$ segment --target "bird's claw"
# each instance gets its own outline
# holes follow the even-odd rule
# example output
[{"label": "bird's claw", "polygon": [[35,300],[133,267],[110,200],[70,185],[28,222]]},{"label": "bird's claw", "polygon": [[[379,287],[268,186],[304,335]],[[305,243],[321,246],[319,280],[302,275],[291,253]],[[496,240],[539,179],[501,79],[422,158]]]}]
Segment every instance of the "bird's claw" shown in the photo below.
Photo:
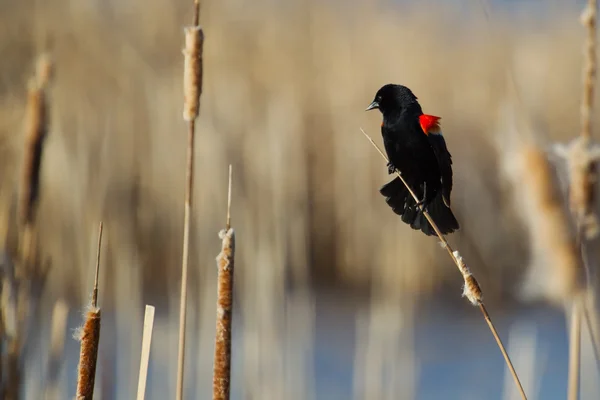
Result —
[{"label": "bird's claw", "polygon": [[395,167],[392,163],[391,161],[387,163],[388,173],[388,174],[392,174],[396,172],[396,168]]},{"label": "bird's claw", "polygon": [[423,185],[423,196],[421,200],[416,202],[416,206],[421,210],[425,210],[425,205],[427,197],[427,186],[426,181]]},{"label": "bird's claw", "polygon": [[423,212],[423,211],[427,211],[427,204],[425,196],[421,199],[422,200],[416,202],[416,206],[419,211],[419,214]]}]

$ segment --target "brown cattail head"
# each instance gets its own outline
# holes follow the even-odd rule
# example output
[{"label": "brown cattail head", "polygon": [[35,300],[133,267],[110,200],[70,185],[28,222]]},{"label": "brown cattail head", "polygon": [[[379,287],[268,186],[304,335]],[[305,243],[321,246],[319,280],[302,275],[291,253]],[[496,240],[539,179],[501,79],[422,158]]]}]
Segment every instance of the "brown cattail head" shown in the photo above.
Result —
[{"label": "brown cattail head", "polygon": [[235,252],[235,237],[233,228],[220,231],[219,236],[222,240],[222,248],[221,253],[217,256],[218,276],[218,290],[215,345],[213,380],[213,400],[228,400],[230,392],[231,348],[233,293],[234,256]]},{"label": "brown cattail head", "polygon": [[86,315],[86,319],[82,328],[80,328],[76,334],[76,339],[81,341],[79,366],[78,371],[77,392],[76,397],[78,399],[91,400],[93,397],[94,385],[98,351],[100,332],[101,313],[99,308],[91,306]]},{"label": "brown cattail head", "polygon": [[185,121],[190,121],[195,120],[199,113],[199,108],[200,96],[202,92],[202,88],[203,66],[202,59],[204,36],[202,28],[198,26],[185,27],[185,49],[183,50],[184,58],[184,106],[183,117]]},{"label": "brown cattail head", "polygon": [[28,91],[28,96],[25,126],[25,143],[23,167],[21,185],[20,208],[20,219],[22,224],[26,225],[32,223],[35,217],[35,209],[37,204],[39,188],[39,182],[43,143],[45,137],[47,133],[48,121],[48,109],[45,91],[36,78],[29,80]]}]

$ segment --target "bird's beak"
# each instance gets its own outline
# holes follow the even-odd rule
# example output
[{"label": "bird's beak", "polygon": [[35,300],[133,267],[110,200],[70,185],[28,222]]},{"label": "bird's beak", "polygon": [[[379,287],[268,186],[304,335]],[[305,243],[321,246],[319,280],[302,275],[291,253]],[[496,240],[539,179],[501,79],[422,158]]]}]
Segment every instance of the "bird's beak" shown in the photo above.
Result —
[{"label": "bird's beak", "polygon": [[374,101],[364,110],[367,111],[374,109],[379,108],[379,103],[376,101]]}]

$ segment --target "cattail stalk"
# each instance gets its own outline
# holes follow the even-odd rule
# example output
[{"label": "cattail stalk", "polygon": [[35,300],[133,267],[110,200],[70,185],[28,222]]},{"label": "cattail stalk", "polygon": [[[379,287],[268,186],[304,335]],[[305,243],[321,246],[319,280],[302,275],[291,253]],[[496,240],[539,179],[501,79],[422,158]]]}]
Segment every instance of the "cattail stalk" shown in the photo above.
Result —
[{"label": "cattail stalk", "polygon": [[155,307],[150,305],[146,305],[145,312],[141,356],[138,383],[137,400],[144,400],[145,394],[148,370],[152,335],[155,311]]},{"label": "cattail stalk", "polygon": [[[590,156],[592,145],[592,117],[595,89],[596,65],[597,61],[596,52],[597,0],[588,0],[586,7],[581,15],[580,21],[587,31],[584,48],[583,87],[581,105],[581,132],[579,141],[575,140],[571,147],[571,157],[568,161],[570,168],[569,180],[570,194],[570,207],[576,223],[578,232],[578,239],[586,272],[588,290],[591,291],[590,273],[586,258],[584,254],[586,250],[586,240],[597,236],[599,228],[597,218],[594,212],[594,197],[598,158]],[[573,300],[571,315],[568,384],[568,400],[577,400],[579,396],[579,391],[581,352],[581,315],[585,306],[583,295],[577,295]],[[593,341],[593,327],[588,324],[590,335]],[[586,157],[580,157],[575,150],[579,149]]]},{"label": "cattail stalk", "polygon": [[598,336],[596,328],[597,327],[592,320],[592,318],[590,315],[590,308],[593,308],[586,305],[583,308],[583,315],[586,326],[590,335],[591,342],[598,371],[600,368],[600,352]]},{"label": "cattail stalk", "polygon": [[574,139],[566,146],[556,145],[555,149],[556,153],[567,161],[569,182],[569,205],[579,231],[581,240],[595,238],[600,230],[594,210],[594,196],[597,177],[597,164],[600,157],[600,148],[592,143],[592,115],[594,102],[597,57],[596,50],[597,0],[589,0],[580,18],[582,25],[588,30],[584,46],[583,86],[581,104],[581,127],[580,136]]},{"label": "cattail stalk", "polygon": [[92,400],[93,396],[100,332],[101,312],[97,305],[98,289],[98,281],[100,262],[100,255],[103,229],[103,225],[101,221],[99,228],[96,265],[94,286],[92,294],[92,299],[83,327],[80,328],[76,338],[81,341],[80,352],[80,356],[78,368],[78,374],[76,400]]},{"label": "cattail stalk", "polygon": [[568,384],[568,399],[573,400],[578,399],[579,393],[581,332],[582,312],[586,317],[587,326],[593,343],[595,356],[598,363],[598,342],[588,314],[596,313],[595,300],[596,296],[591,280],[591,263],[587,255],[587,245],[589,241],[597,237],[600,229],[595,209],[595,198],[598,163],[600,159],[600,146],[592,142],[592,116],[594,101],[596,72],[597,67],[596,42],[597,28],[597,0],[588,0],[587,4],[579,19],[588,32],[584,44],[583,77],[583,85],[581,103],[581,134],[566,145],[554,145],[555,153],[566,161],[568,172],[569,190],[568,194],[569,206],[577,231],[577,240],[586,277],[585,290],[573,296],[570,313],[571,318]]},{"label": "cattail stalk", "polygon": [[[38,203],[39,183],[43,144],[48,130],[48,103],[46,95],[46,88],[50,80],[52,67],[49,57],[44,55],[38,58],[35,76],[28,81],[26,110],[24,125],[24,140],[23,159],[21,167],[17,208],[17,220],[21,229],[18,246],[17,262],[11,265],[10,278],[4,277],[9,282],[13,297],[8,308],[3,304],[0,317],[4,323],[12,319],[14,332],[7,337],[4,365],[0,369],[0,376],[8,377],[6,385],[0,389],[0,398],[15,399],[19,397],[22,368],[20,360],[26,335],[22,331],[26,321],[30,317],[31,287],[39,287],[45,280],[47,269],[40,268],[36,242],[35,217]],[[4,241],[9,228],[8,220],[0,222],[7,225],[1,227],[0,238]],[[38,284],[31,285],[31,281]],[[13,314],[9,317],[6,313]]]},{"label": "cattail stalk", "polygon": [[[468,268],[464,260],[458,251],[453,250],[439,229],[437,225],[422,205],[420,207],[421,211],[431,225],[442,244],[459,270],[464,279],[463,295],[475,306],[479,307],[489,328],[492,333],[503,356],[522,399],[526,400],[527,398],[518,376],[515,370],[508,354],[501,340],[489,314],[483,302],[483,296],[479,284]],[[386,161],[389,162],[388,158],[368,134],[360,127],[361,131]],[[415,199],[415,203],[419,203],[417,196],[404,179],[400,172],[396,170],[396,174],[403,183],[411,195]]]},{"label": "cattail stalk", "polygon": [[581,311],[580,307],[581,303],[577,298],[573,301],[570,314],[571,318],[570,334],[569,339],[569,358],[568,381],[568,400],[577,400],[579,396],[580,366],[581,342]]},{"label": "cattail stalk", "polygon": [[184,209],[184,226],[180,302],[178,356],[178,363],[176,387],[176,400],[183,400],[183,389],[185,354],[185,338],[187,295],[187,281],[189,257],[189,242],[191,218],[193,183],[195,128],[195,122],[199,114],[199,105],[202,88],[202,55],[204,36],[203,31],[199,24],[200,0],[194,0],[193,25],[185,29],[184,70],[183,84],[184,102],[183,119],[188,122],[187,152],[186,161],[186,183]]},{"label": "cattail stalk", "polygon": [[229,169],[229,181],[226,229],[219,231],[219,236],[222,240],[222,249],[220,253],[217,257],[218,277],[216,320],[216,328],[214,362],[213,371],[213,400],[229,400],[230,392],[231,350],[232,319],[233,309],[233,290],[235,239],[234,231],[231,227],[230,222],[231,191],[232,185],[232,169],[230,164]]}]

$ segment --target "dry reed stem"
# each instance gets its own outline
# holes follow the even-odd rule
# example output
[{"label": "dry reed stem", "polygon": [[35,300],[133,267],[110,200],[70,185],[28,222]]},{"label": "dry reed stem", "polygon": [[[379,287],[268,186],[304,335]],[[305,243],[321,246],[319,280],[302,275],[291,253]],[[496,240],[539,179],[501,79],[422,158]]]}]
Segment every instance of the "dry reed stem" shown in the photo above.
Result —
[{"label": "dry reed stem", "polygon": [[59,299],[55,304],[53,309],[52,318],[50,346],[50,353],[48,363],[48,374],[45,386],[45,399],[57,399],[61,398],[58,387],[59,379],[59,371],[63,358],[64,344],[68,313],[69,309],[66,303]]},{"label": "dry reed stem", "polygon": [[235,240],[234,230],[230,226],[230,214],[232,179],[232,169],[230,164],[229,169],[229,175],[227,217],[226,229],[220,231],[219,236],[222,240],[222,249],[217,257],[218,279],[216,318],[215,351],[214,355],[213,378],[213,400],[228,400],[230,396],[231,348],[232,318],[233,299]]},{"label": "dry reed stem", "polygon": [[187,152],[186,161],[186,182],[184,212],[184,223],[180,304],[179,338],[178,345],[178,363],[176,387],[176,400],[183,400],[183,389],[185,354],[185,338],[187,295],[187,281],[189,258],[189,243],[193,186],[194,156],[195,128],[195,122],[199,112],[199,97],[201,93],[202,81],[202,54],[204,37],[203,32],[199,25],[199,19],[200,5],[199,0],[194,1],[193,23],[191,27],[186,28],[185,34],[186,42],[186,49],[184,53],[184,108],[183,118],[188,122]]},{"label": "dry reed stem", "polygon": [[581,350],[581,307],[580,296],[576,296],[573,300],[571,310],[571,322],[569,340],[569,357],[568,380],[568,400],[577,400],[579,396],[580,366]]},{"label": "dry reed stem", "polygon": [[[584,254],[587,240],[595,238],[600,230],[594,208],[594,194],[596,189],[597,173],[597,165],[600,153],[592,143],[592,113],[594,102],[596,70],[597,0],[588,0],[586,7],[582,13],[580,19],[581,23],[587,30],[587,35],[584,46],[583,87],[581,105],[581,135],[570,144],[568,161],[569,169],[570,206],[578,229],[578,240],[582,255],[587,281],[587,290],[595,297],[590,280],[590,268]],[[581,294],[574,297],[572,306],[569,361],[568,400],[576,400],[579,396],[581,333],[581,315],[584,304]],[[594,328],[588,323],[589,332],[593,342],[594,334]]]},{"label": "dry reed stem", "polygon": [[588,30],[584,46],[583,87],[581,105],[581,129],[580,136],[574,139],[566,146],[557,145],[554,150],[567,161],[569,173],[569,204],[577,225],[588,240],[597,236],[600,231],[597,218],[594,212],[594,196],[597,177],[597,164],[600,159],[600,148],[592,142],[592,116],[594,100],[597,57],[596,52],[597,0],[589,0],[580,18],[581,23]]},{"label": "dry reed stem", "polygon": [[95,279],[91,303],[87,313],[83,327],[80,328],[76,334],[76,339],[81,340],[80,352],[80,356],[78,368],[78,375],[76,400],[91,400],[93,396],[97,358],[100,334],[101,312],[97,306],[98,280],[100,261],[101,244],[103,229],[103,225],[100,221],[96,264],[95,271]]},{"label": "dry reed stem", "polygon": [[[522,398],[526,400],[527,398],[523,388],[508,354],[500,338],[489,314],[483,302],[483,296],[479,284],[468,268],[464,260],[458,251],[453,250],[427,211],[420,206],[421,211],[433,228],[442,244],[447,251],[449,255],[458,268],[464,280],[463,296],[467,298],[472,304],[479,307],[489,328],[492,333],[503,356],[517,388]],[[365,132],[363,128],[360,128],[361,131],[385,160],[389,162],[388,158],[370,136]],[[413,198],[418,203],[418,198],[402,176],[400,172],[396,169],[396,174],[403,183]]]},{"label": "dry reed stem", "polygon": [[138,383],[137,400],[144,400],[145,394],[148,370],[152,336],[153,327],[155,311],[155,307],[146,304],[145,311],[144,324],[142,341],[142,345],[140,365]]},{"label": "dry reed stem", "polygon": [[[600,369],[600,341],[597,334],[598,325],[592,321],[592,316],[597,317],[593,320],[597,321],[598,312],[597,314],[595,287],[592,282],[592,277],[590,263],[587,252],[587,242],[582,234],[583,228],[579,226],[578,237],[578,244],[582,263],[584,268],[586,280],[586,286],[583,291],[574,297],[574,301],[578,303],[578,308],[573,307],[572,310],[578,311],[580,315],[578,317],[581,325],[582,316],[586,324],[593,350],[595,360],[597,368]],[[572,332],[571,337],[578,337],[578,340],[581,340],[580,336]]]},{"label": "dry reed stem", "polygon": [[19,365],[22,339],[19,309],[19,295],[20,291],[19,282],[16,278],[17,269],[15,263],[12,258],[6,256],[3,261],[2,288],[1,308],[2,312],[2,337],[6,339],[7,354],[3,355],[0,365],[1,378],[2,378],[0,389],[0,398],[11,400],[15,400],[19,398],[21,375],[22,370]]},{"label": "dry reed stem", "polygon": [[599,342],[594,323],[593,324],[590,314],[590,310],[586,302],[583,308],[583,315],[589,332],[594,353],[595,361],[596,361],[597,369],[600,370],[600,350],[598,344]]},{"label": "dry reed stem", "polygon": [[229,229],[231,225],[231,216],[230,212],[231,208],[232,192],[232,166],[230,163],[229,167],[228,184],[228,190],[227,209],[226,226],[226,230],[230,230]]},{"label": "dry reed stem", "polygon": [[186,182],[186,191],[184,209],[184,227],[183,242],[180,305],[179,338],[178,351],[178,362],[177,385],[176,399],[181,400],[183,395],[183,382],[185,350],[185,336],[187,296],[187,282],[189,258],[189,241],[191,218],[191,208],[193,184],[193,174],[194,156],[193,152],[194,146],[194,121],[189,121],[189,128],[187,149]]},{"label": "dry reed stem", "polygon": [[93,307],[97,307],[98,289],[99,270],[100,264],[101,249],[103,232],[103,224],[102,220],[99,224],[99,228],[97,248],[94,285],[92,294],[92,298],[91,302]]}]

